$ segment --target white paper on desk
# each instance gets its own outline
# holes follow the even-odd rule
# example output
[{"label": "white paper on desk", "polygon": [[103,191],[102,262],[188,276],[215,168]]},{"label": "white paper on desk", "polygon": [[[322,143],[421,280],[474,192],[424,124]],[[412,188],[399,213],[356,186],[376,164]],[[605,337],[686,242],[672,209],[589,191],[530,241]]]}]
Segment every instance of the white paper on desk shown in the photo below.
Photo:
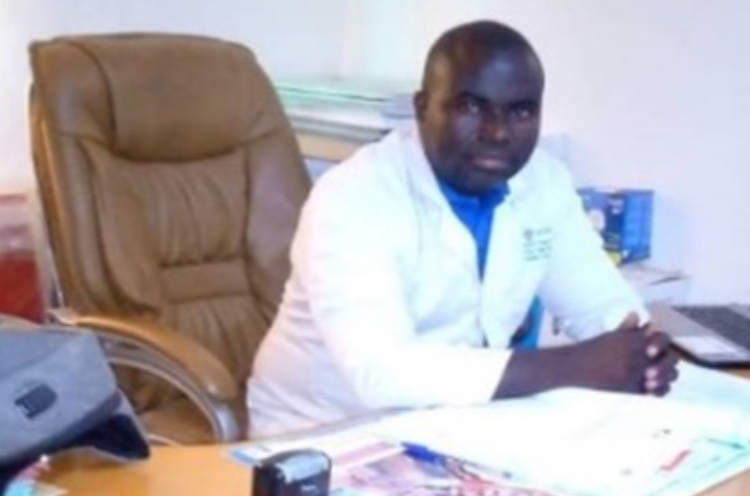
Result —
[{"label": "white paper on desk", "polygon": [[668,396],[670,398],[696,403],[705,403],[719,407],[729,406],[746,409],[750,409],[750,381],[719,371],[699,366],[683,361],[678,366],[679,376]]},{"label": "white paper on desk", "polygon": [[704,411],[735,411],[740,412],[733,418],[730,414],[722,431],[714,429],[714,435],[726,438],[733,438],[743,442],[750,443],[750,381],[719,371],[681,361],[679,365],[679,377],[667,397],[672,400],[688,405],[692,408]]},{"label": "white paper on desk", "polygon": [[705,463],[691,470],[684,469],[681,476],[673,478],[670,483],[662,486],[658,492],[653,492],[654,496],[677,496],[692,495],[706,490],[750,468],[750,454],[745,450],[735,450],[733,456],[726,456],[726,452],[718,454],[712,462]]},{"label": "white paper on desk", "polygon": [[579,389],[563,389],[523,399],[502,401],[484,406],[460,408],[444,408],[406,414],[379,422],[379,434],[426,445],[437,450],[484,465],[511,472],[522,482],[553,492],[575,495],[600,496],[678,495],[694,493],[705,486],[707,477],[695,477],[691,484],[675,484],[679,480],[700,473],[702,467],[711,467],[713,473],[721,469],[741,470],[750,466],[750,442],[743,441],[750,429],[750,403],[744,409],[731,406],[721,407],[694,399],[676,401],[640,396],[597,392]]}]

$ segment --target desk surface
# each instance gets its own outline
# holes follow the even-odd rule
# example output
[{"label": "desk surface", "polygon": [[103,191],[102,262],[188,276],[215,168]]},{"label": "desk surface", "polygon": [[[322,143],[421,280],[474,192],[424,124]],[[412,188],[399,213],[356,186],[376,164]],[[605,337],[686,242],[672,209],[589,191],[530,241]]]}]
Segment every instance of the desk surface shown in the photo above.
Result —
[{"label": "desk surface", "polygon": [[[147,462],[131,464],[125,467],[69,457],[56,463],[51,474],[44,479],[67,490],[70,496],[106,495],[111,496],[250,496],[251,471],[226,456],[227,446],[198,446],[194,447],[161,447],[154,449],[151,459]],[[702,494],[700,496],[747,496],[750,492],[750,470]]]},{"label": "desk surface", "polygon": [[[159,447],[153,449],[152,457],[148,461],[122,466],[80,456],[64,456],[54,461],[52,472],[43,479],[68,490],[70,496],[106,495],[111,496],[206,496],[210,495],[231,496],[248,496],[250,491],[251,471],[227,456],[228,445],[219,446]],[[750,470],[702,494],[700,496],[750,496]],[[737,374],[750,379],[750,369]]]},{"label": "desk surface", "polygon": [[129,464],[124,466],[80,456],[65,456],[53,461],[52,472],[45,476],[44,480],[67,490],[70,496],[93,496],[98,495],[119,496],[250,496],[251,470],[228,458],[226,446],[192,446],[188,447],[157,447],[152,450],[152,456],[148,461]]}]

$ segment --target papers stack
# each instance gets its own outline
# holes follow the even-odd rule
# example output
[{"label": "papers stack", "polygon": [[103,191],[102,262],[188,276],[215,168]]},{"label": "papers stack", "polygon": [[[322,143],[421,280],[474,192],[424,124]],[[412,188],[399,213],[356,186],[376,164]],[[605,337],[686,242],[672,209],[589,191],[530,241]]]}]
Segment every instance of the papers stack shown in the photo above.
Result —
[{"label": "papers stack", "polygon": [[413,119],[412,95],[415,85],[403,82],[361,81],[346,79],[329,78],[316,80],[276,81],[274,85],[295,130],[308,133],[336,136],[364,143],[378,139],[389,130],[409,122]]},{"label": "papers stack", "polygon": [[621,267],[622,274],[644,300],[648,303],[660,302],[664,303],[684,301],[689,288],[689,279],[686,274],[678,270],[667,270],[641,263],[626,264]]},{"label": "papers stack", "polygon": [[539,488],[554,494],[573,496],[686,496],[695,494],[750,468],[750,382],[683,364],[681,383],[669,399],[571,389],[558,390],[523,399],[503,401],[484,406],[459,408],[443,408],[409,413],[381,421],[376,428],[378,434],[421,444],[479,464],[500,468],[508,472],[514,482]]},{"label": "papers stack", "polygon": [[[366,466],[383,476],[402,477],[391,465],[404,462],[387,462],[388,470],[374,463],[403,454],[404,446],[418,446],[427,452],[489,479],[499,488],[494,494],[539,495],[574,496],[688,496],[696,494],[750,468],[750,381],[682,363],[680,367],[680,379],[667,398],[601,392],[581,389],[561,389],[522,399],[506,400],[470,407],[447,407],[407,411],[321,436],[298,438],[291,441],[251,443],[231,450],[232,457],[250,464],[278,452],[301,448],[315,448],[327,452],[334,462],[334,481],[339,480],[339,487],[352,488],[348,478],[354,468]],[[357,487],[354,493],[333,493],[337,495],[389,494],[378,483],[373,486]],[[422,482],[418,491],[415,486],[398,494],[431,494]],[[487,494],[460,486],[464,494]]]}]

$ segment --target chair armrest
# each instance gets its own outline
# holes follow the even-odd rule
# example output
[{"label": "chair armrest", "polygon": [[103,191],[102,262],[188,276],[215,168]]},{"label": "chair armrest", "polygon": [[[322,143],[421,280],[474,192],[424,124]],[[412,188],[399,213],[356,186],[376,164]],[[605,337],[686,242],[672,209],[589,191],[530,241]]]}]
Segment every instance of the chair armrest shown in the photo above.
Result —
[{"label": "chair armrest", "polygon": [[138,319],[91,314],[83,315],[69,309],[57,309],[51,312],[54,320],[62,325],[86,328],[93,331],[99,336],[106,354],[112,363],[146,370],[162,378],[187,395],[205,415],[211,424],[217,441],[222,442],[233,441],[240,437],[238,421],[231,408],[232,401],[237,399],[240,391],[226,367],[213,355],[197,342],[155,322]]},{"label": "chair armrest", "polygon": [[166,327],[153,322],[144,320],[91,314],[84,315],[66,310],[56,311],[54,315],[59,324],[91,328],[99,334],[104,334],[115,339],[125,340],[130,344],[157,354],[177,365],[181,372],[189,374],[192,379],[201,385],[202,389],[212,396],[224,400],[235,398],[239,391],[231,375],[222,363],[202,346],[189,338],[179,334]]}]

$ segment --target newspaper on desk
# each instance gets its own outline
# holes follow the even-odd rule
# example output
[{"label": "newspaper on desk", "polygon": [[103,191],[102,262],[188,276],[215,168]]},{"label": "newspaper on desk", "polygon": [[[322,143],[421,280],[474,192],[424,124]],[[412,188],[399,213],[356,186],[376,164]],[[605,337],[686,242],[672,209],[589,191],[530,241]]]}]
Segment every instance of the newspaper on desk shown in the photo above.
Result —
[{"label": "newspaper on desk", "polygon": [[436,408],[403,413],[333,435],[284,443],[255,443],[233,451],[234,457],[261,456],[260,448],[268,454],[298,447],[327,448],[376,439],[415,443],[501,474],[507,485],[534,489],[561,496],[687,496],[695,494],[750,468],[750,382],[716,372],[681,363],[681,378],[667,399],[575,389],[562,389],[522,399],[500,401],[475,407]]}]

